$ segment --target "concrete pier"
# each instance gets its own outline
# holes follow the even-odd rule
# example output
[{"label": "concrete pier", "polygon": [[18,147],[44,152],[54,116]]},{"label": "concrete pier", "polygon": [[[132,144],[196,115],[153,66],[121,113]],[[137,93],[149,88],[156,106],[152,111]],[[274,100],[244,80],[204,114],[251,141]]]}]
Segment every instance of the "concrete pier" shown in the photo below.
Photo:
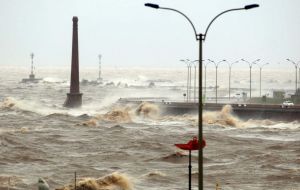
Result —
[{"label": "concrete pier", "polygon": [[[221,111],[224,106],[229,105],[232,107],[232,114],[237,116],[242,119],[248,120],[249,119],[269,119],[279,121],[300,121],[300,105],[297,105],[285,107],[279,104],[239,104],[233,103],[229,104],[213,103],[206,103],[202,106],[204,111]],[[144,99],[123,98],[118,101],[121,104],[133,104],[138,105],[142,103],[142,102],[146,102],[154,104],[158,106],[161,110],[161,114],[166,115],[170,115],[194,114],[198,113],[198,103],[190,102],[182,102],[164,101]]]},{"label": "concrete pier", "polygon": [[72,52],[71,71],[70,90],[70,93],[67,94],[67,98],[64,104],[65,107],[73,108],[76,107],[80,107],[82,104],[82,93],[80,93],[79,80],[79,61],[78,42],[78,18],[74,16],[72,20],[73,20],[73,29],[72,48]]}]

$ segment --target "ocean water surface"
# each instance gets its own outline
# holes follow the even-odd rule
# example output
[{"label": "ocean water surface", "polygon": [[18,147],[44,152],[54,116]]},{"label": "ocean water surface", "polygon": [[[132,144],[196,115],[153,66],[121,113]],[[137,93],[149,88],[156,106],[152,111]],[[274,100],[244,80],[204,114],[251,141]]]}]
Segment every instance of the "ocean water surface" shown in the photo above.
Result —
[{"label": "ocean water surface", "polygon": [[[118,98],[139,97],[165,98],[176,101],[184,101],[182,94],[186,92],[186,70],[109,69],[104,72],[104,85],[87,84],[80,87],[83,97],[83,107],[76,109],[68,109],[63,107],[69,87],[69,70],[62,68],[40,69],[36,77],[44,79],[36,83],[20,83],[21,79],[28,77],[28,71],[23,68],[4,67],[0,72],[0,189],[37,189],[37,182],[40,177],[46,180],[51,189],[59,189],[66,185],[74,183],[74,172],[76,172],[78,180],[86,178],[100,178],[104,180],[100,189],[142,189],[153,190],[186,189],[188,185],[188,153],[175,148],[174,143],[186,143],[198,134],[197,115],[189,114],[181,115],[161,114],[161,109],[155,105],[146,102],[141,105],[117,105]],[[221,112],[204,112],[203,118],[204,122],[203,131],[207,144],[204,150],[204,189],[214,189],[217,182],[223,190],[244,189],[259,190],[263,189],[290,190],[300,189],[300,125],[298,121],[284,122],[268,120],[258,120],[254,118],[246,121],[234,116],[230,111],[230,106],[225,106]],[[266,74],[263,93],[270,93],[273,88],[285,89],[292,92],[294,86],[288,75],[277,74],[286,77],[280,80],[270,72]],[[248,80],[242,72],[235,73],[238,82],[232,82],[236,93],[248,87]],[[192,185],[196,190],[198,176],[197,151],[192,156]],[[80,77],[90,80],[97,78],[97,69],[82,69]],[[220,82],[220,96],[227,96],[227,84]],[[254,83],[254,94],[258,94],[258,83]],[[221,72],[222,81],[226,81],[227,75]],[[207,94],[214,96],[214,89],[209,89]],[[215,84],[212,77],[208,82],[209,86]],[[152,81],[155,85],[148,87]],[[193,92],[190,97],[193,101]]]}]

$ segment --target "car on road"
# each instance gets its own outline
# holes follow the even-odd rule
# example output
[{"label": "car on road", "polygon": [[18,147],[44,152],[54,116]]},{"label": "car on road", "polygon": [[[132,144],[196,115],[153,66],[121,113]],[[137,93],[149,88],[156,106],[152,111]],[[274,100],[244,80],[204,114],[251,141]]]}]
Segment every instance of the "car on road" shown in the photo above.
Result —
[{"label": "car on road", "polygon": [[286,108],[289,107],[294,106],[294,103],[290,101],[284,101],[281,106],[282,108]]}]

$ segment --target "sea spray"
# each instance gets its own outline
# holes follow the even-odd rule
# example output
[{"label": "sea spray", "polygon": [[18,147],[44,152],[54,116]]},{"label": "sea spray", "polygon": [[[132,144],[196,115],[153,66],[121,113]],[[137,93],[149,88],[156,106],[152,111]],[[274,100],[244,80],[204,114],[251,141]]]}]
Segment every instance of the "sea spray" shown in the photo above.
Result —
[{"label": "sea spray", "polygon": [[[131,190],[133,189],[133,185],[131,181],[127,175],[116,172],[98,179],[91,178],[87,178],[80,181],[78,183],[76,186],[76,190]],[[75,189],[73,184],[62,188],[58,188],[55,190],[75,190]]]},{"label": "sea spray", "polygon": [[206,124],[215,124],[223,126],[241,127],[243,126],[243,122],[241,121],[236,117],[232,115],[232,107],[229,105],[225,105],[220,112],[204,112],[203,117],[203,122]]},{"label": "sea spray", "polygon": [[157,105],[146,102],[142,102],[137,108],[135,112],[137,114],[135,115],[141,116],[153,118],[157,118],[159,113],[159,109]]}]

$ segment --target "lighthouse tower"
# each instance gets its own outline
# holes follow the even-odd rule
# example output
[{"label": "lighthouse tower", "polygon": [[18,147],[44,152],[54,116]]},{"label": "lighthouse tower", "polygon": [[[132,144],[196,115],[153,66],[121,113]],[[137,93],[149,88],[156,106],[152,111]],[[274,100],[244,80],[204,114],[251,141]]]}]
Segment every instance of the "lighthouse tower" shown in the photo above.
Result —
[{"label": "lighthouse tower", "polygon": [[78,18],[74,16],[72,20],[73,20],[73,28],[72,47],[72,52],[71,71],[70,90],[71,91],[67,94],[67,98],[64,104],[65,107],[73,108],[76,107],[80,107],[82,104],[82,93],[80,93],[79,82],[79,62],[78,43]]}]

